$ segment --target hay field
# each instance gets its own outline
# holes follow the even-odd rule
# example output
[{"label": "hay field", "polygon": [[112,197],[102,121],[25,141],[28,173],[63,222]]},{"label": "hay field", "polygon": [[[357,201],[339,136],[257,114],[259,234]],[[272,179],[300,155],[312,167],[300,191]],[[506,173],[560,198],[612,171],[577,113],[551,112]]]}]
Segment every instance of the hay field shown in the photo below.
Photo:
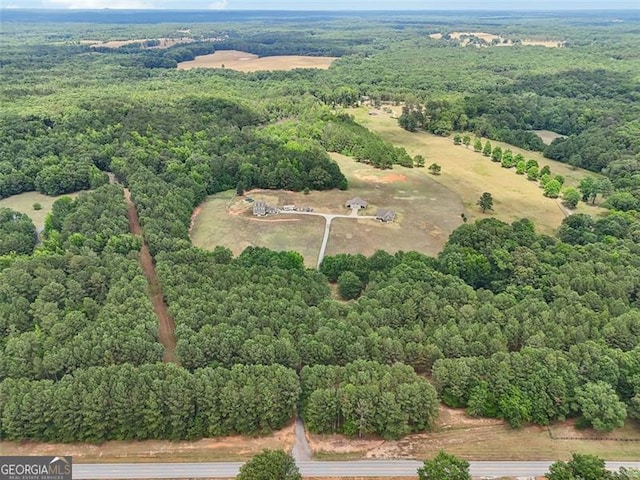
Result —
[{"label": "hay field", "polygon": [[[505,169],[479,153],[473,151],[473,147],[455,146],[450,138],[436,136],[425,132],[413,133],[404,130],[399,126],[397,121],[381,110],[377,116],[368,115],[369,108],[348,109],[348,111],[363,125],[397,146],[405,147],[411,155],[422,154],[426,159],[426,165],[436,162],[442,166],[442,174],[436,177],[431,176],[426,169],[418,169],[422,174],[431,178],[457,193],[462,198],[470,220],[493,217],[509,223],[521,218],[526,217],[534,221],[539,233],[553,234],[566,216],[560,200],[543,197],[541,189],[537,182],[528,181],[525,176],[515,175],[515,169]],[[559,174],[565,177],[565,186],[576,186],[583,177],[596,174],[581,169],[575,170],[565,164],[544,158],[539,152],[531,152],[500,142],[491,141],[492,145],[511,149],[515,154],[522,153],[526,159],[532,158],[538,161],[540,166],[549,165],[553,174]],[[483,215],[475,204],[483,192],[491,192],[494,199],[494,211]],[[576,212],[598,214],[605,211],[596,206],[585,205],[581,202]]]},{"label": "hay field", "polygon": [[[28,192],[16,195],[0,200],[0,208],[9,208],[27,215],[31,218],[36,228],[43,227],[46,216],[51,210],[53,204],[60,196],[53,197],[42,194],[38,192]],[[39,203],[43,206],[41,210],[33,210],[33,203]],[[64,195],[73,198],[77,197],[82,192],[77,192]]]},{"label": "hay field", "polygon": [[232,50],[222,50],[208,55],[198,56],[194,60],[182,62],[178,64],[178,70],[189,70],[195,68],[224,68],[244,72],[280,70],[290,70],[298,68],[305,68],[328,69],[336,57],[287,56],[278,56],[260,57],[250,53]]}]

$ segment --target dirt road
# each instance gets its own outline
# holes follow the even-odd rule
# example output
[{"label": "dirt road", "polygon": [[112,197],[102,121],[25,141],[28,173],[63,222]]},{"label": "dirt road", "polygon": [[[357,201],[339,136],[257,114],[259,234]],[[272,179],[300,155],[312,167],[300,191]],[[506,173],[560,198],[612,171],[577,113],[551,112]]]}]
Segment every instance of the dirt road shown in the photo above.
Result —
[{"label": "dirt road", "polygon": [[132,234],[143,237],[143,244],[140,253],[139,260],[148,282],[148,294],[152,304],[159,323],[158,339],[165,348],[165,353],[163,359],[166,362],[173,362],[176,343],[175,336],[175,324],[169,313],[164,298],[161,287],[156,274],[153,260],[143,236],[143,231],[140,224],[135,204],[131,198],[130,191],[125,188],[124,193],[127,204],[127,211],[130,229]]}]

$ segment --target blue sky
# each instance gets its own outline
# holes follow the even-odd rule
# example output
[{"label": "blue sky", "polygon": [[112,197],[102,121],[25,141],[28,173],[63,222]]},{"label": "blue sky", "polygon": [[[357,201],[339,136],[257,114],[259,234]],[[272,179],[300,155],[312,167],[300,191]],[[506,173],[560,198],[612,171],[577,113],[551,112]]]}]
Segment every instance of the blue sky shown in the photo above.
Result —
[{"label": "blue sky", "polygon": [[154,8],[177,9],[230,9],[234,10],[249,9],[318,10],[446,10],[450,9],[463,10],[474,9],[478,10],[501,9],[569,10],[576,9],[640,9],[640,0],[538,0],[534,2],[518,0],[428,0],[309,0],[305,1],[295,0],[98,0],[0,0],[0,5],[4,8],[75,8],[79,9],[110,8]]}]

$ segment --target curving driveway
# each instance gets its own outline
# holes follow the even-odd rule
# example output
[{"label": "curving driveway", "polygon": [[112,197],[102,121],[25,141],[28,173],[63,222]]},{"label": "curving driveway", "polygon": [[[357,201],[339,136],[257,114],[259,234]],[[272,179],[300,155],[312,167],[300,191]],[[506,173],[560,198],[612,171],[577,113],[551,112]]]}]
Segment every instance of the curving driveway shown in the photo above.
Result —
[{"label": "curving driveway", "polygon": [[376,220],[376,216],[365,215],[359,216],[359,208],[353,208],[350,214],[331,214],[311,212],[307,212],[278,210],[279,214],[300,215],[313,215],[325,218],[325,226],[323,238],[317,261],[317,268],[319,269],[326,252],[326,248],[328,243],[332,219],[337,218],[360,219],[371,219]]}]

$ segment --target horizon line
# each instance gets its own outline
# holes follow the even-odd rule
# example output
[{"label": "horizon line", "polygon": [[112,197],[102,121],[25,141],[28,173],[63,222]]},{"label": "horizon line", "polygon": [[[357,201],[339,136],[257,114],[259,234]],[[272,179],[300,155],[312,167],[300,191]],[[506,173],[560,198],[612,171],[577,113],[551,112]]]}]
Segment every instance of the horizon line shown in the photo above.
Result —
[{"label": "horizon line", "polygon": [[228,12],[232,13],[241,12],[355,12],[382,12],[386,13],[393,12],[463,12],[467,11],[480,12],[588,12],[601,12],[605,11],[612,12],[634,12],[640,10],[633,8],[569,8],[559,9],[511,8],[468,8],[446,9],[326,9],[251,9],[236,8],[234,9],[228,8],[166,8],[162,7],[142,8],[115,8],[111,7],[101,8],[81,8],[59,7],[24,7],[0,6],[0,10],[21,11],[49,11],[72,12],[124,12],[128,11],[145,12],[169,11],[178,12]]}]

